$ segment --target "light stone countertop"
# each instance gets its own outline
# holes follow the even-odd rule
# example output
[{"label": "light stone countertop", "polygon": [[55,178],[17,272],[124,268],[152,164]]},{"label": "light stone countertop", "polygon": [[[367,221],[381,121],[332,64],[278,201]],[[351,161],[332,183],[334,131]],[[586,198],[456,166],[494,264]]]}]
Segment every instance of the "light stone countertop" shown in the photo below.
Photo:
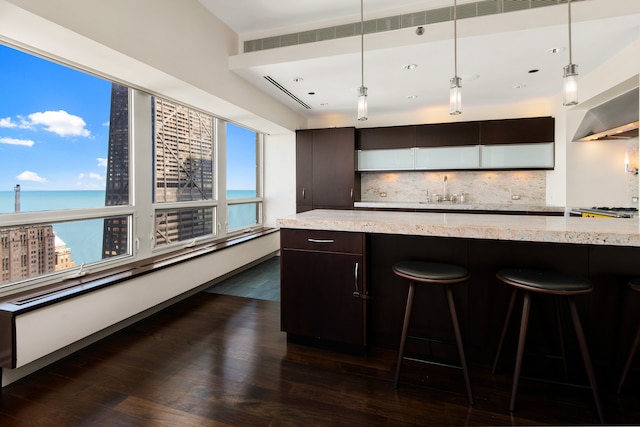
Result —
[{"label": "light stone countertop", "polygon": [[314,210],[278,219],[276,224],[281,228],[285,228],[409,235],[540,242],[599,245],[627,246],[640,247],[640,227],[638,218],[589,218],[562,216],[548,216],[415,212],[370,211],[360,210]]},{"label": "light stone countertop", "polygon": [[535,205],[531,205],[515,203],[504,203],[500,204],[482,203],[473,202],[469,203],[452,203],[448,202],[430,203],[408,202],[386,202],[370,201],[368,202],[354,202],[354,208],[376,208],[393,209],[432,210],[453,210],[468,211],[472,210],[493,211],[533,212],[564,213],[566,209],[561,206]]}]

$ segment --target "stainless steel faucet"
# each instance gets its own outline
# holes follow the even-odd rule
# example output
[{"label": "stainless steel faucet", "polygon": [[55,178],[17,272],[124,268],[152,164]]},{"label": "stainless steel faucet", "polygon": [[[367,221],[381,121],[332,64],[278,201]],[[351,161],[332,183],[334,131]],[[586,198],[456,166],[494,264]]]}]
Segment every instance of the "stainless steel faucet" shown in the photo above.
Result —
[{"label": "stainless steel faucet", "polygon": [[449,199],[448,190],[448,180],[446,174],[444,177],[443,197],[443,201],[447,201],[451,199]]}]

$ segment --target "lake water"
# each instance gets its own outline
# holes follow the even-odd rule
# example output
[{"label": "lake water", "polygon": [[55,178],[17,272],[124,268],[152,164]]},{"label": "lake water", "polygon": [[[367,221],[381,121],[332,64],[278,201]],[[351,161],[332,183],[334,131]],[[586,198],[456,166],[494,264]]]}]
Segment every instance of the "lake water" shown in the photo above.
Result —
[{"label": "lake water", "polygon": [[[97,261],[102,258],[102,242],[103,220],[89,220],[63,223],[53,225],[54,232],[71,250],[72,258],[78,265]],[[21,191],[20,203],[22,212],[35,212],[47,210],[73,209],[97,207],[105,206],[105,191]],[[230,230],[255,223],[255,205],[245,205],[233,206],[231,210],[233,217],[228,221]],[[0,214],[14,212],[15,195],[13,191],[0,191]],[[228,199],[246,198],[255,197],[255,190],[229,190],[227,194]]]}]

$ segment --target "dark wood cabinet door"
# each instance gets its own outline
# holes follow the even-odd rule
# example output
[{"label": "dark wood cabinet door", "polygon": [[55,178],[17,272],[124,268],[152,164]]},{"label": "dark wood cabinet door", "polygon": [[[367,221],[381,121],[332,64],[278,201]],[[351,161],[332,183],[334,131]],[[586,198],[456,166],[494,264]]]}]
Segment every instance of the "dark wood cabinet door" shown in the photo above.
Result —
[{"label": "dark wood cabinet door", "polygon": [[333,342],[365,346],[365,323],[364,300],[353,296],[356,289],[362,291],[363,255],[347,254],[339,254],[328,252],[313,252],[283,249],[281,263],[281,329],[291,334]]},{"label": "dark wood cabinet door", "polygon": [[313,165],[313,132],[305,130],[296,132],[296,212],[303,212],[312,209],[313,201],[313,175],[312,171]]},{"label": "dark wood cabinet door", "polygon": [[495,120],[480,122],[480,143],[484,145],[499,144],[522,143],[553,142],[555,139],[554,118],[550,117],[539,117],[537,118],[526,118],[499,120]]},{"label": "dark wood cabinet door", "polygon": [[313,130],[313,163],[312,167],[313,179],[313,208],[322,208],[352,209],[355,191],[355,128],[330,128]]},{"label": "dark wood cabinet door", "polygon": [[422,147],[460,146],[477,145],[480,143],[480,122],[460,122],[456,123],[426,124],[417,127],[416,134],[416,147]]},{"label": "dark wood cabinet door", "polygon": [[358,130],[358,134],[357,149],[363,150],[378,149],[411,148],[415,146],[416,142],[416,126],[395,126],[393,127],[365,128]]}]

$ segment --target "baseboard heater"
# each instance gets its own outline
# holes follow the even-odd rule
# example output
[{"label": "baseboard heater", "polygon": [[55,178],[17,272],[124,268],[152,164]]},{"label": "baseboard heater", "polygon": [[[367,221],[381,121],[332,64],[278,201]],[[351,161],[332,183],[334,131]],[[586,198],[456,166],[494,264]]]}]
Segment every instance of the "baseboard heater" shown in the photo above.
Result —
[{"label": "baseboard heater", "polygon": [[[34,309],[33,304],[3,304],[0,308],[0,366],[4,369],[20,368],[59,350],[150,309],[185,294],[246,265],[275,253],[279,250],[279,233],[273,232],[205,255],[136,276],[126,280],[69,298],[61,298],[59,302],[50,302]],[[44,298],[56,297],[48,294]]]}]

